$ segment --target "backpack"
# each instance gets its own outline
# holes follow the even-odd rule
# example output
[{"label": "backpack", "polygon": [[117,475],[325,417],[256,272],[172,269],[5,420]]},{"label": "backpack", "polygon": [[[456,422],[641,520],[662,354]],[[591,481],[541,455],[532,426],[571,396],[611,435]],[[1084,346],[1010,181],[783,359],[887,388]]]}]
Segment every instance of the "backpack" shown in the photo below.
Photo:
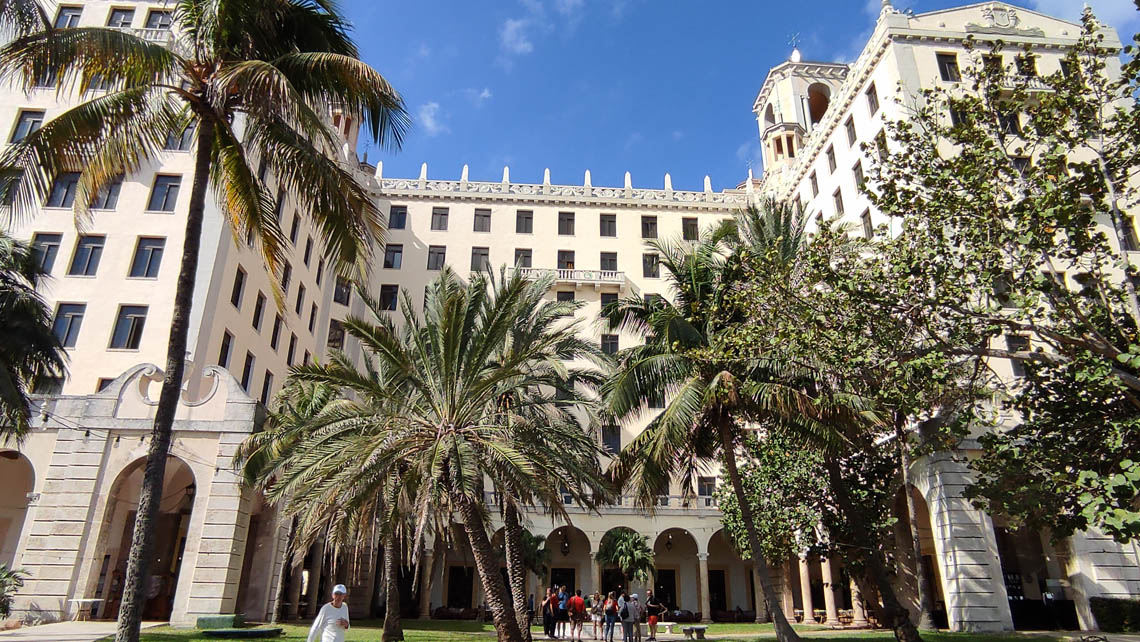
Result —
[{"label": "backpack", "polygon": [[623,605],[619,614],[619,616],[623,621],[629,617],[629,613],[628,604]]}]

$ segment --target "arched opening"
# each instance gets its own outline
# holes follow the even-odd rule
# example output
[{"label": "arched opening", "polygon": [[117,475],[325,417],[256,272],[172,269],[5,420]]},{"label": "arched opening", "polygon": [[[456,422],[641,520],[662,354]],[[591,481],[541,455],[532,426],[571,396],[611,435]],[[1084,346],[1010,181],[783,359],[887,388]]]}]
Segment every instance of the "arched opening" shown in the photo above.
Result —
[{"label": "arched opening", "polygon": [[829,87],[822,83],[815,83],[808,87],[808,102],[810,119],[812,124],[819,123],[824,116],[829,106],[831,91]]},{"label": "arched opening", "polygon": [[922,494],[917,488],[910,486],[909,491],[913,500],[920,547],[917,553],[914,549],[905,490],[899,489],[895,502],[895,513],[898,520],[895,527],[896,558],[899,562],[900,598],[907,600],[906,606],[913,613],[919,613],[917,583],[921,582],[924,590],[930,597],[934,622],[940,628],[948,628],[948,619],[940,569],[938,564],[928,506]]},{"label": "arched opening", "polygon": [[1079,626],[1072,589],[1066,580],[1063,557],[1068,555],[1061,544],[1054,545],[1046,534],[1025,528],[1013,530],[1003,518],[993,518],[997,547],[1013,623],[1015,630],[1078,630]]},{"label": "arched opening", "polygon": [[[145,600],[142,613],[143,620],[168,621],[173,609],[196,489],[195,477],[189,466],[179,458],[171,456],[167,460],[162,497],[155,525],[155,542],[148,577],[145,582]],[[98,555],[100,563],[94,594],[103,601],[93,609],[101,619],[117,619],[121,603],[127,564],[145,467],[145,458],[141,458],[124,467],[112,485],[106,505]]]},{"label": "arched opening", "polygon": [[772,126],[776,124],[776,118],[774,112],[773,104],[769,104],[766,108],[764,114],[764,123],[765,129]]},{"label": "arched opening", "polygon": [[693,613],[700,610],[698,591],[699,582],[698,547],[695,538],[686,530],[679,528],[670,528],[661,533],[654,544],[655,562],[657,573],[654,583],[654,591],[657,598],[671,611],[686,611]]},{"label": "arched opening", "polygon": [[754,603],[755,591],[752,572],[749,565],[741,559],[721,528],[714,534],[708,543],[708,581],[709,593],[708,600],[711,616],[714,621],[754,621],[756,612]]},{"label": "arched opening", "polygon": [[29,495],[34,491],[35,475],[31,462],[22,454],[13,450],[0,451],[0,488],[4,488],[4,493],[0,494],[0,564],[13,569],[16,554],[21,538],[29,504]]},{"label": "arched opening", "polygon": [[591,575],[593,552],[588,538],[584,532],[574,526],[566,525],[555,529],[546,538],[545,545],[549,555],[549,570],[546,585],[553,587],[567,587],[568,592],[572,593],[577,589],[582,589],[584,595],[594,591],[594,580]]}]

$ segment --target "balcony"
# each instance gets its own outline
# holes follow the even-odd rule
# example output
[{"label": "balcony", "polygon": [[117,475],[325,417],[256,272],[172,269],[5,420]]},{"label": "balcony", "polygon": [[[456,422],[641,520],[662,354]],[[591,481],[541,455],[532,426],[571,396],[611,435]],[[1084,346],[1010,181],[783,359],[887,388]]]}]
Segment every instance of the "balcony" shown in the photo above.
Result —
[{"label": "balcony", "polygon": [[[654,505],[654,511],[686,512],[705,515],[720,515],[720,511],[715,497],[704,495],[693,496],[673,495],[663,495],[658,497]],[[604,514],[644,514],[645,510],[637,505],[636,498],[630,495],[622,495],[612,503],[602,506],[598,509]],[[566,494],[563,498],[564,509],[573,513],[588,511],[574,501],[573,496]],[[491,491],[484,491],[484,501],[489,506],[497,508],[500,504],[500,498],[498,493]]]},{"label": "balcony", "polygon": [[556,283],[570,283],[576,286],[587,285],[599,286],[611,284],[621,286],[625,286],[626,280],[624,272],[619,271],[597,270],[562,269],[528,268],[514,268],[523,278],[532,279],[553,275]]},{"label": "balcony", "polygon": [[155,44],[166,46],[172,45],[174,41],[174,35],[172,30],[168,28],[139,28],[111,27],[118,30],[132,34],[142,39]]}]

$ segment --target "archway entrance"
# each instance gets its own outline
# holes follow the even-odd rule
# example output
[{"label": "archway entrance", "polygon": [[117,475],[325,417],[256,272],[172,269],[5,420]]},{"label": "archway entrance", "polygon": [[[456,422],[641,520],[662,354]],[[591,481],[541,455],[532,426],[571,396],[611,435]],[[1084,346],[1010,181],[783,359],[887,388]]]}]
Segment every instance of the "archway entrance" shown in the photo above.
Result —
[{"label": "archway entrance", "polygon": [[721,528],[710,539],[708,545],[708,580],[709,594],[708,599],[711,619],[715,621],[755,621],[754,594],[751,583],[751,568],[739,557]]},{"label": "archway entrance", "polygon": [[1015,630],[1078,630],[1079,626],[1073,595],[1063,571],[1064,565],[1061,555],[1047,537],[1038,532],[1027,529],[1011,530],[1005,520],[994,518],[994,525],[997,547],[1012,618]]},{"label": "archway entrance", "polygon": [[898,520],[895,529],[899,561],[906,565],[902,572],[904,585],[903,598],[912,600],[906,606],[916,614],[918,608],[916,583],[921,582],[924,590],[930,599],[934,624],[940,628],[948,628],[948,616],[941,575],[937,560],[929,509],[924,497],[917,488],[910,486],[909,491],[914,502],[920,550],[914,551],[905,491],[901,488],[897,494],[895,509]]},{"label": "archway entrance", "polygon": [[29,503],[29,495],[33,492],[35,482],[34,471],[30,462],[26,457],[17,451],[5,450],[0,453],[0,488],[5,489],[0,495],[0,563],[9,568],[14,567],[15,557],[20,542]]},{"label": "archway entrance", "polygon": [[697,573],[698,550],[696,540],[688,531],[678,528],[671,528],[662,532],[657,538],[654,544],[655,563],[657,571],[654,586],[655,596],[671,611],[680,609],[695,612],[700,610],[698,592],[699,583]]},{"label": "archway entrance", "polygon": [[[571,594],[577,589],[582,589],[584,594],[591,592],[593,583],[590,579],[592,566],[591,558],[593,553],[589,540],[583,531],[573,526],[562,526],[551,532],[546,538],[545,543],[549,557],[549,586],[565,586]],[[537,590],[536,595],[542,592]]]},{"label": "archway entrance", "polygon": [[[196,488],[193,472],[186,463],[175,457],[169,457],[164,478],[163,495],[155,528],[155,546],[145,587],[145,600],[142,613],[143,620],[168,620],[172,612]],[[126,570],[145,466],[145,457],[131,463],[122,470],[112,486],[105,511],[101,541],[103,550],[99,553],[100,565],[94,595],[104,601],[92,610],[102,619],[116,619],[121,605]]]}]

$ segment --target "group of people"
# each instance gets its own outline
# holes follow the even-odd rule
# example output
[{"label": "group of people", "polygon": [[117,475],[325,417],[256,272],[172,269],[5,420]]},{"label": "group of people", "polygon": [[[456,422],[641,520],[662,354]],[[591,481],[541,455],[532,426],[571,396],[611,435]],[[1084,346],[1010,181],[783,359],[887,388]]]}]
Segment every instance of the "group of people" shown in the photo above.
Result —
[{"label": "group of people", "polygon": [[[547,588],[546,594],[540,605],[545,636],[549,639],[565,639],[578,642],[582,641],[585,621],[588,617],[592,624],[592,639],[614,642],[614,630],[620,621],[623,642],[656,642],[658,622],[667,611],[667,607],[654,596],[652,590],[647,591],[645,603],[641,603],[636,593],[630,595],[623,591],[611,591],[604,597],[599,593],[584,597],[580,589],[571,593],[565,586]],[[648,625],[648,637],[643,639],[641,623],[644,616]]]}]

